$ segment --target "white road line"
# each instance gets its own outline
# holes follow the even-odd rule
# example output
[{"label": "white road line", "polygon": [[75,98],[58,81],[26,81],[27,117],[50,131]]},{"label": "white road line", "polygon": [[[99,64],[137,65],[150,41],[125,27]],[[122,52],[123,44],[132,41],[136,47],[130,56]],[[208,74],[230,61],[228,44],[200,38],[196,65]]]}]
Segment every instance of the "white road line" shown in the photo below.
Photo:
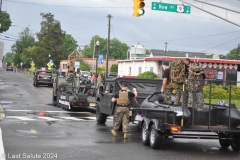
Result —
[{"label": "white road line", "polygon": [[49,117],[36,117],[38,118],[50,121],[59,121],[60,119],[53,118]]},{"label": "white road line", "polygon": [[78,112],[64,111],[49,111],[35,110],[19,110],[7,109],[3,110],[6,111],[10,111],[23,112],[43,112],[52,113],[56,112],[63,113],[92,113],[90,112]]},{"label": "white road line", "polygon": [[69,120],[80,121],[81,121],[83,120],[78,118],[72,117],[59,117],[61,118]]},{"label": "white road line", "polygon": [[0,160],[5,160],[5,153],[2,139],[2,131],[0,127]]},{"label": "white road line", "polygon": [[80,117],[83,118],[87,118],[92,120],[96,120],[96,117]]},{"label": "white road line", "polygon": [[36,120],[34,119],[21,116],[6,116],[6,118],[13,118],[21,120]]}]

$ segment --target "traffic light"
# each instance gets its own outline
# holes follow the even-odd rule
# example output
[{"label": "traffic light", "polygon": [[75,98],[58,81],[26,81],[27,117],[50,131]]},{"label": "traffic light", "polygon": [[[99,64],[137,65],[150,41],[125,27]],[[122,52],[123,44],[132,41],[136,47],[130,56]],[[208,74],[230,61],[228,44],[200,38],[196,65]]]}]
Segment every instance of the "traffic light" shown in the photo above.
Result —
[{"label": "traffic light", "polygon": [[134,4],[133,11],[133,16],[138,17],[144,15],[145,11],[144,9],[145,5],[144,0],[133,0]]}]

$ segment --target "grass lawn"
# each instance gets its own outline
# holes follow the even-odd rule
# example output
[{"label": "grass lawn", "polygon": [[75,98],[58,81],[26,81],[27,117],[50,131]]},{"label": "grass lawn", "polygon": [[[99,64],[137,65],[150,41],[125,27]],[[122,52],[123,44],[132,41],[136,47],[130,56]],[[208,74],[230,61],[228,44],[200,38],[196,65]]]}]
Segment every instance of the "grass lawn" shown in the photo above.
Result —
[{"label": "grass lawn", "polygon": [[[217,104],[219,101],[224,100],[228,105],[229,103],[229,98],[228,100],[224,99],[212,99],[211,102],[211,104]],[[240,109],[240,100],[231,100],[231,103],[236,105],[237,108]],[[206,103],[209,103],[209,99],[204,99],[205,104]]]}]

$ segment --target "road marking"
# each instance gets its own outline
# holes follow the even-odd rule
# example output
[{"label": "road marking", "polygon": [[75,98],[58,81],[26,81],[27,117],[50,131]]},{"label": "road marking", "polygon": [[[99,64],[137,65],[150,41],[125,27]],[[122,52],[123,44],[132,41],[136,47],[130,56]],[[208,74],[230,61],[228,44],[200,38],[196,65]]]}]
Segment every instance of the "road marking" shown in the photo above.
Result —
[{"label": "road marking", "polygon": [[21,120],[34,120],[36,119],[26,118],[28,117],[16,116],[5,116],[8,118],[13,118]]},{"label": "road marking", "polygon": [[85,117],[83,118],[87,118],[92,120],[96,120],[96,117]]},{"label": "road marking", "polygon": [[69,120],[80,121],[81,121],[83,120],[78,118],[72,117],[59,117],[61,118]]},{"label": "road marking", "polygon": [[36,117],[38,118],[50,121],[59,121],[59,119],[48,117]]},{"label": "road marking", "polygon": [[19,110],[9,109],[5,109],[5,113],[7,111],[11,111],[16,112],[14,111],[19,112],[41,112],[52,113],[56,112],[63,113],[92,113],[90,112],[79,112],[65,111],[50,111],[36,110]]},{"label": "road marking", "polygon": [[0,127],[0,158],[1,160],[5,160],[5,153],[2,139],[2,131]]}]

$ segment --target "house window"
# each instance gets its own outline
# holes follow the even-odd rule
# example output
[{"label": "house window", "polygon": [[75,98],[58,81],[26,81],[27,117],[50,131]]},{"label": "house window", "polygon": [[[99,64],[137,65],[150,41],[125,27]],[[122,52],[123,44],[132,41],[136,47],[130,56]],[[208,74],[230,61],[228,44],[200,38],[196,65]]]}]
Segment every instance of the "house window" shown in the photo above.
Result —
[{"label": "house window", "polygon": [[153,72],[153,67],[150,67],[150,71]]},{"label": "house window", "polygon": [[139,67],[139,71],[138,71],[140,75],[142,72],[142,67]]},{"label": "house window", "polygon": [[129,67],[129,75],[131,75],[131,67]]}]

